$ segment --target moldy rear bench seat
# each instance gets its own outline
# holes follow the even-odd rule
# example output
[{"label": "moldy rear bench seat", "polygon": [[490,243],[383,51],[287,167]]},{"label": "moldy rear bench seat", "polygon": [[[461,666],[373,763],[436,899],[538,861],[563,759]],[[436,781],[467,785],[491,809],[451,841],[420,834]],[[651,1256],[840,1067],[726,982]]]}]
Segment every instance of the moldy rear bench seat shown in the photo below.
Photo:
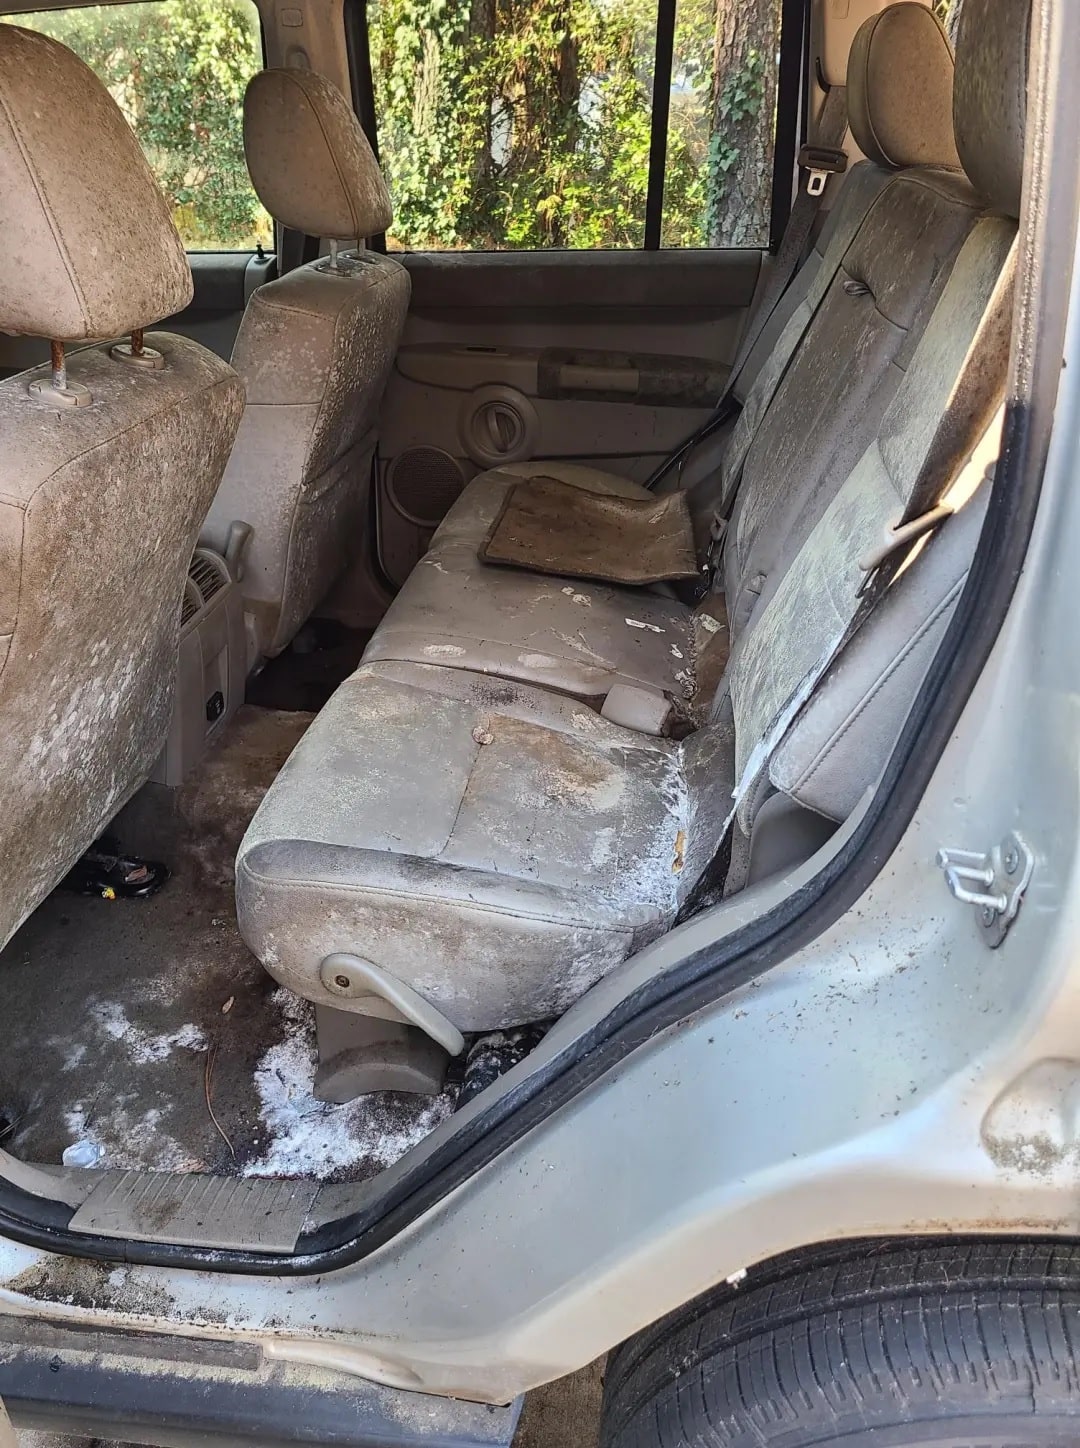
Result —
[{"label": "moldy rear bench seat", "polygon": [[[247,943],[279,981],[320,1004],[401,1021],[418,1005],[458,1031],[479,1031],[556,1015],[613,966],[672,925],[716,853],[739,787],[736,829],[748,838],[760,810],[786,784],[820,824],[842,818],[880,770],[961,586],[977,535],[985,491],[935,533],[815,690],[773,757],[759,755],[779,710],[829,644],[837,619],[861,582],[860,562],[910,498],[928,447],[1013,246],[1020,198],[1022,141],[986,97],[1010,95],[1004,115],[1024,116],[1027,8],[1023,0],[966,0],[958,48],[955,105],[960,156],[978,191],[958,175],[936,172],[904,190],[905,210],[883,207],[875,252],[860,256],[862,274],[880,278],[889,215],[908,246],[913,204],[926,199],[921,246],[905,260],[918,300],[906,296],[899,275],[873,284],[890,298],[888,319],[871,293],[851,292],[866,326],[845,312],[824,333],[811,324],[773,404],[803,417],[817,442],[807,453],[830,462],[813,481],[812,520],[776,553],[754,610],[733,609],[733,652],[707,724],[677,743],[612,724],[572,694],[462,666],[370,655],[326,705],[272,786],[241,845],[237,862],[238,917]],[[864,415],[822,413],[844,389],[834,374],[873,354],[882,373],[862,403],[876,415],[869,436],[850,460],[851,438],[866,431]],[[746,468],[740,499],[746,517],[770,512],[773,473]],[[762,556],[753,541],[727,560],[734,598],[744,597]],[[371,968],[365,989],[341,987],[327,958],[348,951]],[[641,608],[641,592],[612,588],[611,603],[626,616]],[[754,446],[777,454],[767,415]],[[917,339],[897,320],[929,312]],[[992,372],[1003,388],[1006,358],[998,356]],[[847,247],[843,281],[857,279]],[[838,336],[855,356],[829,351]]]}]

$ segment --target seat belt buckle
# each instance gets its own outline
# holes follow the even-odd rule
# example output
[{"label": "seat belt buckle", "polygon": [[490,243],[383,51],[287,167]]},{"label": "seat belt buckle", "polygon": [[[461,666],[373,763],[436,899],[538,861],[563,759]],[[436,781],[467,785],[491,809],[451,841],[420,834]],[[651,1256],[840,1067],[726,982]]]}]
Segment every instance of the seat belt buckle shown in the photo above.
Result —
[{"label": "seat belt buckle", "polygon": [[838,148],[809,145],[803,145],[799,151],[798,160],[799,166],[808,172],[807,194],[816,198],[824,192],[829,176],[833,174],[842,174],[847,169],[847,157],[845,152]]},{"label": "seat belt buckle", "polygon": [[706,562],[706,570],[711,573],[718,567],[728,527],[728,519],[719,514],[714,514],[710,527],[710,539]]}]

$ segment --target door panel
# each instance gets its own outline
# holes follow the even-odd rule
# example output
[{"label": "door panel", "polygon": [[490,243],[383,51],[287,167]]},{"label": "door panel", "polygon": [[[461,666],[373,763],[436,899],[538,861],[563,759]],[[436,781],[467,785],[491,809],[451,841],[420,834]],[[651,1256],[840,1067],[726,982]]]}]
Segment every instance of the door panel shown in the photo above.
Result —
[{"label": "door panel", "polygon": [[411,310],[385,401],[381,425],[378,513],[380,565],[393,584],[400,584],[427,546],[431,533],[470,476],[499,462],[541,458],[572,459],[641,479],[705,417],[721,389],[758,280],[758,251],[694,252],[431,253],[402,256],[414,284]]}]

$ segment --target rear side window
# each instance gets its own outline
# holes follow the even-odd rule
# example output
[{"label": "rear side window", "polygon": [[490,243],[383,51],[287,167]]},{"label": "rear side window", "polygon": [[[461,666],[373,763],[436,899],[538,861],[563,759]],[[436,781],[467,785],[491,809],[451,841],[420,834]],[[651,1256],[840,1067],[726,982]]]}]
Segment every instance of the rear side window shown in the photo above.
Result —
[{"label": "rear side window", "polygon": [[544,248],[757,247],[769,245],[780,42],[781,0],[387,0],[365,0],[378,150],[396,209],[388,247],[411,250]]},{"label": "rear side window", "polygon": [[273,224],[251,188],[243,153],[242,104],[247,81],[264,65],[259,17],[253,0],[138,0],[124,3],[5,15],[0,19],[48,34],[71,49],[94,70],[117,102],[139,140],[170,206],[185,246],[191,250],[254,250],[258,244],[272,249]]}]

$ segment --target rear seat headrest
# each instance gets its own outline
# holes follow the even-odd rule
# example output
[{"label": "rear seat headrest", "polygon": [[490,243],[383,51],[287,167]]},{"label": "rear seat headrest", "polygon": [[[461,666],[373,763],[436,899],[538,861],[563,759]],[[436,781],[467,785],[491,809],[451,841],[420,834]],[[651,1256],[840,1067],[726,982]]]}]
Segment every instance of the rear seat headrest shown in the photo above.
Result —
[{"label": "rear seat headrest", "polygon": [[963,0],[958,31],[954,115],[957,144],[964,169],[977,191],[1004,215],[1019,217],[1022,181],[1027,95],[1028,52],[1031,0]]},{"label": "rear seat headrest", "polygon": [[850,51],[847,72],[847,100],[850,130],[859,148],[869,160],[886,167],[933,166],[960,169],[953,131],[953,55],[946,33],[932,10],[914,0],[901,0],[868,19],[857,32]]},{"label": "rear seat headrest", "polygon": [[280,224],[314,237],[340,241],[367,238],[386,230],[393,217],[385,181],[355,114],[340,90],[324,77],[306,69],[270,69],[257,73],[248,85],[244,105],[244,140],[246,159],[254,188],[269,212]]},{"label": "rear seat headrest", "polygon": [[4,23],[0,29],[0,331],[67,341],[110,337],[152,324],[184,308],[192,298],[192,277],[182,243],[141,148],[113,99],[91,70],[66,47],[40,34]]}]

